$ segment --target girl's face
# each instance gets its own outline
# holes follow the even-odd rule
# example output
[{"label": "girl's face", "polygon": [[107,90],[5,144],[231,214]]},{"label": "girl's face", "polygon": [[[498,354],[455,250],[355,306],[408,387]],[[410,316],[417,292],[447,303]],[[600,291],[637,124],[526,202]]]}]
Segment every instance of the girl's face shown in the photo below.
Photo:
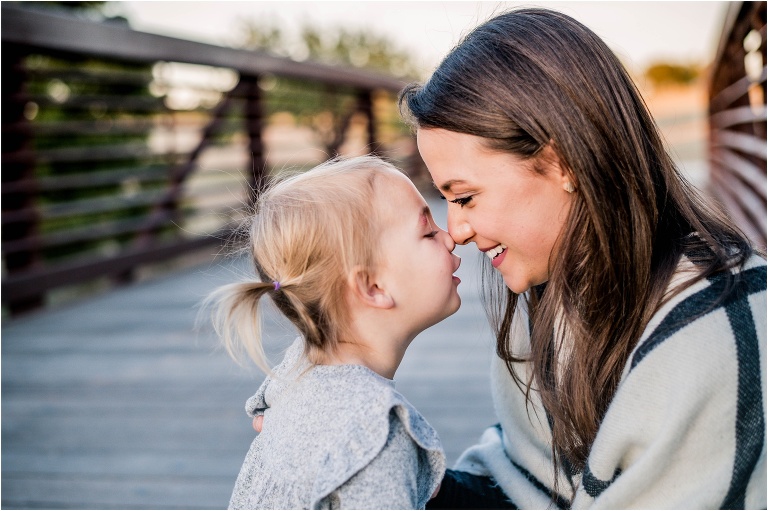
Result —
[{"label": "girl's face", "polygon": [[455,244],[447,232],[437,227],[425,200],[407,177],[401,174],[393,172],[382,177],[375,183],[377,212],[384,226],[381,243],[381,264],[378,273],[396,303],[406,314],[408,323],[412,326],[410,333],[414,335],[454,313],[461,306],[457,288],[461,280],[453,275],[460,265],[460,258],[452,253]]},{"label": "girl's face", "polygon": [[417,137],[419,151],[429,170],[435,185],[450,203],[448,209],[448,231],[457,244],[475,243],[479,249],[492,259],[493,266],[501,273],[507,286],[515,293],[521,293],[548,280],[550,258],[554,259],[556,242],[568,215],[572,196],[563,188],[569,179],[552,152],[551,163],[545,163],[543,175],[534,171],[531,163],[504,152],[492,150],[484,146],[480,137],[438,129],[419,129]]}]

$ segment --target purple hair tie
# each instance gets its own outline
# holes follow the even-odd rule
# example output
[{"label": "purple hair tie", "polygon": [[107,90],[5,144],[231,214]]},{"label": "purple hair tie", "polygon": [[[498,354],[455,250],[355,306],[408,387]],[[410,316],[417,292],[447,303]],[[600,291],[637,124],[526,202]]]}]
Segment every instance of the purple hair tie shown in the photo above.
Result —
[{"label": "purple hair tie", "polygon": [[274,289],[276,291],[280,289],[280,283],[277,281],[273,281]]}]

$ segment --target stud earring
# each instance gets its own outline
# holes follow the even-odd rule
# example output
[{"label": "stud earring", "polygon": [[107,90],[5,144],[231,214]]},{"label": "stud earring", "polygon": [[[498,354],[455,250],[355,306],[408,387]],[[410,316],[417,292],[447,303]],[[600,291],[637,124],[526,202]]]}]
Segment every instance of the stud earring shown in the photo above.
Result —
[{"label": "stud earring", "polygon": [[563,189],[570,194],[570,193],[574,193],[576,191],[576,187],[574,185],[571,181],[567,181],[563,186]]}]

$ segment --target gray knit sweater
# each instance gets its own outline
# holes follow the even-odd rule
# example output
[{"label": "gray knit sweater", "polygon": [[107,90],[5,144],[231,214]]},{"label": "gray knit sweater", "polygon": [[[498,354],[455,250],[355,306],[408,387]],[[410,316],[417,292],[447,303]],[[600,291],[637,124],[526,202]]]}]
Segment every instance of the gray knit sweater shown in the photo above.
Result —
[{"label": "gray knit sweater", "polygon": [[303,346],[300,338],[287,351],[283,361],[264,382],[257,393],[245,405],[250,416],[264,414],[264,430],[253,442],[240,471],[229,505],[230,509],[403,509],[423,508],[441,480],[445,469],[445,457],[437,434],[423,417],[394,387],[394,383],[365,367],[356,365],[310,366],[302,356]]}]

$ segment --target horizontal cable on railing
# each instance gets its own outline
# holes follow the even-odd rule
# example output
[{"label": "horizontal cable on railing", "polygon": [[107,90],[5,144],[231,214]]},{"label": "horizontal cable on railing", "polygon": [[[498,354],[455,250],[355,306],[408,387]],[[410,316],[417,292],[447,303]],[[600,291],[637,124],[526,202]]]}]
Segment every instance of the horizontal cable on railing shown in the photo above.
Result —
[{"label": "horizontal cable on railing", "polygon": [[161,181],[167,179],[167,165],[156,165],[152,166],[125,168],[76,174],[50,176],[4,183],[1,190],[2,194],[11,194],[36,191],[56,191],[72,189],[82,189],[112,185],[119,185],[126,182],[139,183],[146,181]]},{"label": "horizontal cable on railing", "polygon": [[749,92],[749,88],[756,83],[762,84],[766,84],[766,67],[764,66],[758,81],[754,82],[750,77],[744,76],[732,84],[718,92],[710,101],[710,111],[713,113],[721,111]]},{"label": "horizontal cable on railing", "polygon": [[716,128],[723,128],[730,127],[735,125],[744,124],[755,122],[765,122],[767,109],[765,105],[759,106],[742,106],[735,108],[718,112],[714,114],[710,117],[710,126]]},{"label": "horizontal cable on railing", "polygon": [[766,223],[766,218],[764,214],[759,214],[760,211],[765,211],[766,205],[765,200],[758,196],[753,189],[743,185],[741,181],[733,179],[727,179],[714,168],[712,174],[712,180],[717,184],[719,192],[719,197],[729,203],[730,206],[729,211],[738,211],[742,221],[740,224],[744,230],[746,224],[754,226],[757,232],[762,234],[763,241],[765,241]]},{"label": "horizontal cable on railing", "polygon": [[764,138],[747,133],[727,130],[713,130],[711,141],[715,147],[723,146],[738,150],[751,155],[756,156],[765,160],[768,155],[768,149]]},{"label": "horizontal cable on railing", "polygon": [[743,157],[736,152],[723,147],[713,149],[711,153],[711,161],[719,167],[726,169],[742,180],[750,185],[755,191],[759,195],[765,200],[766,198],[766,169]]}]

